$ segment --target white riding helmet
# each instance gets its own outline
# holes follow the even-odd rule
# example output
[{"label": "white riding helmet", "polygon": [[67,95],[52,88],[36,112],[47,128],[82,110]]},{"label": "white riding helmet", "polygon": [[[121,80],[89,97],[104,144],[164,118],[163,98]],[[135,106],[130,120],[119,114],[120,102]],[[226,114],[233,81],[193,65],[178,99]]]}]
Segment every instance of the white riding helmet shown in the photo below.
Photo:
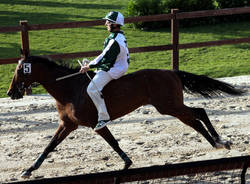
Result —
[{"label": "white riding helmet", "polygon": [[117,24],[123,26],[124,24],[124,18],[123,16],[120,12],[114,11],[110,12],[103,18],[103,19],[107,20],[115,24]]}]

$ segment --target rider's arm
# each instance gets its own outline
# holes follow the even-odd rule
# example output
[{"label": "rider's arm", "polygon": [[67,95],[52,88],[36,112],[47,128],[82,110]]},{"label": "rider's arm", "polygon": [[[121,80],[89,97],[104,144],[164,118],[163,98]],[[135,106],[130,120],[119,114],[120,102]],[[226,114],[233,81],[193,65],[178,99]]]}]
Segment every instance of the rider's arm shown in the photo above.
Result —
[{"label": "rider's arm", "polygon": [[115,62],[119,53],[120,53],[120,47],[116,40],[115,39],[111,39],[108,44],[102,52],[102,53],[89,63],[89,67],[91,68],[106,67],[109,69]]}]

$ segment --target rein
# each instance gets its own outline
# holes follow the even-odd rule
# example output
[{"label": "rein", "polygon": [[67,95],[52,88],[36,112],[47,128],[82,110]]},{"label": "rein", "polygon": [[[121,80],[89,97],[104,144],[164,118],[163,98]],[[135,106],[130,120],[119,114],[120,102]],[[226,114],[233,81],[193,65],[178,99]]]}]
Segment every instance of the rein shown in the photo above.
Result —
[{"label": "rein", "polygon": [[76,73],[71,74],[61,77],[56,78],[55,80],[48,81],[46,82],[47,81],[43,82],[49,84],[50,83],[54,83],[68,78],[76,76],[83,73],[79,72],[76,72]]},{"label": "rein", "polygon": [[62,77],[56,78],[55,82],[56,81],[59,81],[65,79],[75,76],[81,74],[81,72],[77,72],[77,73],[70,74]]},{"label": "rein", "polygon": [[[76,76],[82,73],[78,72],[76,73],[71,74],[61,77],[55,79],[55,80],[48,81],[46,82],[47,81],[43,82],[49,84],[50,83],[54,83],[68,78]],[[42,84],[38,83],[32,83],[31,87],[32,85],[32,87],[36,87]]]},{"label": "rein", "polygon": [[[57,78],[54,80],[52,80],[44,83],[50,84],[48,83],[54,83],[62,80],[65,79],[75,76],[79,75],[80,74],[82,73],[78,72],[76,73],[71,74],[61,77]],[[36,87],[42,84],[36,82],[31,84],[32,87]],[[21,88],[18,90],[23,90]],[[24,90],[26,87],[23,87]]]}]

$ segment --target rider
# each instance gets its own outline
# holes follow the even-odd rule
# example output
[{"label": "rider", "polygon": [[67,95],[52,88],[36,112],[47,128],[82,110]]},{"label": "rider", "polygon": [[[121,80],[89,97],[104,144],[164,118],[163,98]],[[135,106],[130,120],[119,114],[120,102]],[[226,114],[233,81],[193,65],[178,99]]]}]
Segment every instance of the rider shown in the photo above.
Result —
[{"label": "rider", "polygon": [[80,72],[83,73],[87,72],[91,68],[97,68],[97,73],[88,86],[87,91],[88,94],[92,100],[96,107],[98,112],[98,122],[94,130],[96,131],[104,127],[111,122],[104,100],[100,94],[105,85],[107,85],[111,80],[120,78],[128,70],[129,60],[129,53],[125,37],[123,32],[120,27],[124,25],[124,17],[120,12],[112,11],[102,18],[106,20],[105,25],[107,29],[111,34],[105,39],[104,46],[102,53],[89,63],[82,66]]}]

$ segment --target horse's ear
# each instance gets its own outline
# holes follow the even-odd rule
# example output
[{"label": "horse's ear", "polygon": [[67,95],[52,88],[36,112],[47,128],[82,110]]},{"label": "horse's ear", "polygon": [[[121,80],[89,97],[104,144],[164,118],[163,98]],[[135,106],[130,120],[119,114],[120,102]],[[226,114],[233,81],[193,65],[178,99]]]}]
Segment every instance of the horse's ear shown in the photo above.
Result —
[{"label": "horse's ear", "polygon": [[20,54],[23,59],[24,55],[24,54],[22,49],[20,49]]},{"label": "horse's ear", "polygon": [[20,49],[20,52],[21,58],[27,58],[29,55],[28,51],[26,51],[22,49]]}]

